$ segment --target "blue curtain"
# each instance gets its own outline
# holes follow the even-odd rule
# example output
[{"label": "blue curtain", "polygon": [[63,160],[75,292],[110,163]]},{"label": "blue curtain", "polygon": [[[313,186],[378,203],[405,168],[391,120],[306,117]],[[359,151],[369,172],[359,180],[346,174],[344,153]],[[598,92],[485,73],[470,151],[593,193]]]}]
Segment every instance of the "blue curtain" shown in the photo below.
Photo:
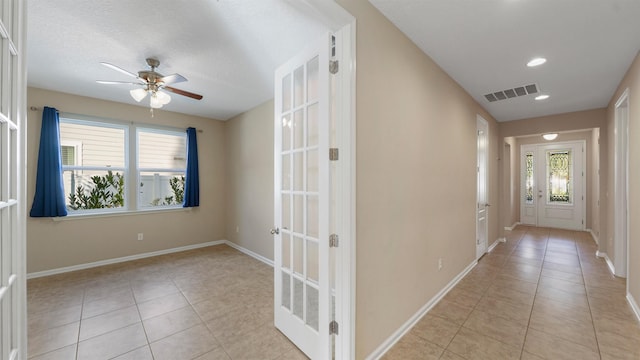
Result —
[{"label": "blue curtain", "polygon": [[187,129],[187,165],[184,192],[184,198],[183,207],[195,207],[199,206],[199,181],[198,158],[196,133],[196,129],[191,127]]},{"label": "blue curtain", "polygon": [[58,112],[55,108],[45,107],[43,111],[36,180],[36,186],[33,204],[30,213],[30,217],[58,217],[67,215],[63,182]]}]

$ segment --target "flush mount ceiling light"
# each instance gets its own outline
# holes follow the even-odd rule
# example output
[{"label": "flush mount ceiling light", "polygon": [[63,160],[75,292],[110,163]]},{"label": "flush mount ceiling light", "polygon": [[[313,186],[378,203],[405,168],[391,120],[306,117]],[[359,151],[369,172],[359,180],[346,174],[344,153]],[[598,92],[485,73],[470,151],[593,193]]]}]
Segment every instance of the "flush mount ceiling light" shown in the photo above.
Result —
[{"label": "flush mount ceiling light", "polygon": [[544,58],[540,57],[536,57],[529,61],[527,64],[528,67],[535,67],[543,64],[546,63],[547,60]]},{"label": "flush mount ceiling light", "polygon": [[536,97],[535,96],[535,100],[539,101],[548,99],[550,96],[545,94],[541,94],[543,95],[540,95]]},{"label": "flush mount ceiling light", "polygon": [[557,138],[558,134],[556,133],[547,133],[549,134],[544,134],[542,135],[545,140],[550,141],[555,140]]}]

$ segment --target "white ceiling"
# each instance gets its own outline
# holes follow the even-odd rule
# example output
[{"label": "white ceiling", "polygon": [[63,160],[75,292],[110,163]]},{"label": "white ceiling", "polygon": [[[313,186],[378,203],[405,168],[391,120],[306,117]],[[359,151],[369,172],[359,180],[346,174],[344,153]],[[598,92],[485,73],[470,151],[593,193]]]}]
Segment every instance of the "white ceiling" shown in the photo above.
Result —
[{"label": "white ceiling", "polygon": [[[636,0],[370,0],[381,12],[406,34],[499,121],[504,121],[605,107],[640,48],[640,1]],[[535,101],[531,95],[490,103],[484,98],[484,94],[532,83],[537,84],[542,92],[551,95],[547,101]],[[526,63],[535,56],[542,56],[548,59],[548,63],[536,68],[527,68]]]},{"label": "white ceiling", "polygon": [[148,98],[137,104],[128,93],[135,85],[111,85],[97,84],[95,80],[133,81],[134,79],[99,64],[108,62],[135,73],[146,68],[145,57],[156,57],[161,63],[157,71],[165,75],[178,73],[187,78],[189,82],[176,84],[177,88],[201,94],[205,97],[200,101],[172,94],[172,102],[161,109],[225,120],[251,108],[273,97],[273,77],[276,68],[303,48],[309,40],[317,38],[328,29],[301,0],[148,0],[122,1],[69,0],[28,0],[28,82],[29,86],[144,106],[148,106]]},{"label": "white ceiling", "polygon": [[[98,85],[95,80],[132,80],[126,76],[100,65],[103,60],[133,72],[146,69],[145,58],[155,57],[162,61],[158,71],[164,74],[179,73],[190,80],[175,87],[204,95],[204,100],[198,101],[172,94],[173,101],[162,109],[225,120],[251,108],[273,97],[273,75],[275,68],[303,48],[309,40],[317,38],[328,29],[301,0],[173,0],[102,1],[82,0],[34,0],[28,2],[28,81],[30,86],[139,105],[129,95],[129,85]],[[602,107],[606,106],[640,47],[640,0],[369,0],[433,59],[499,121],[505,121]],[[541,91],[552,96],[547,101],[534,101],[532,95],[491,103],[484,98],[484,94],[531,83],[537,84]],[[548,58],[547,64],[537,68],[526,68],[525,63],[535,55]]]}]

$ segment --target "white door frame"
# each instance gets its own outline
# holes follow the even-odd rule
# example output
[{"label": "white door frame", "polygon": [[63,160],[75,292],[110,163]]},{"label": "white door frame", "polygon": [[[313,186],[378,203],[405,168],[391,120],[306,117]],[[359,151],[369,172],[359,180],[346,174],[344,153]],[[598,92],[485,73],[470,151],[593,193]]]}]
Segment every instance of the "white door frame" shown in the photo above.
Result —
[{"label": "white door frame", "polygon": [[625,278],[628,272],[628,236],[629,232],[628,201],[628,191],[629,187],[628,174],[629,173],[628,152],[629,100],[629,89],[627,88],[619,98],[615,105],[614,151],[614,250],[614,275]]},{"label": "white door frame", "polygon": [[[520,148],[520,171],[521,175],[520,182],[520,186],[521,222],[536,226],[540,226],[541,220],[539,215],[540,207],[544,206],[545,202],[541,201],[540,192],[546,190],[546,184],[540,184],[538,180],[543,172],[539,171],[546,163],[545,156],[542,155],[542,149],[552,147],[557,147],[574,146],[578,143],[582,152],[582,156],[580,162],[583,174],[580,178],[581,195],[574,194],[575,199],[579,196],[582,203],[579,215],[582,219],[582,223],[579,228],[573,230],[585,230],[586,226],[585,222],[586,216],[586,200],[589,195],[586,191],[586,153],[586,140],[576,140],[574,141],[541,143],[531,144],[523,144]],[[525,154],[530,151],[534,154],[534,183],[533,204],[526,204],[524,199],[526,170],[525,167]],[[522,221],[525,217],[525,209],[534,207],[535,217],[535,222],[531,221]]]},{"label": "white door frame", "polygon": [[[488,248],[488,208],[490,205],[488,202],[489,197],[488,184],[489,165],[488,158],[488,147],[489,131],[488,122],[478,114],[477,116],[477,196],[476,219],[476,258],[478,259],[485,254]],[[483,144],[479,143],[483,140]],[[484,225],[480,224],[484,221]]]},{"label": "white door frame", "polygon": [[26,2],[1,0],[0,5],[6,11],[0,21],[3,32],[5,51],[0,59],[0,71],[3,75],[0,84],[2,89],[0,100],[2,104],[0,118],[0,298],[0,313],[2,317],[2,323],[0,327],[0,360],[27,359],[26,244],[26,220],[27,216],[26,191],[27,182],[26,171],[27,108],[26,99]]},{"label": "white door frame", "polygon": [[334,144],[339,148],[339,160],[333,166],[335,173],[332,186],[332,196],[335,202],[335,212],[333,216],[334,230],[339,236],[339,246],[336,251],[335,276],[335,319],[339,325],[339,331],[335,339],[335,359],[355,359],[356,283],[356,112],[356,19],[333,0],[301,0],[297,5],[306,6],[328,26],[336,38],[337,59],[339,63],[339,71],[333,78],[334,91],[332,109],[333,115],[336,119]]}]

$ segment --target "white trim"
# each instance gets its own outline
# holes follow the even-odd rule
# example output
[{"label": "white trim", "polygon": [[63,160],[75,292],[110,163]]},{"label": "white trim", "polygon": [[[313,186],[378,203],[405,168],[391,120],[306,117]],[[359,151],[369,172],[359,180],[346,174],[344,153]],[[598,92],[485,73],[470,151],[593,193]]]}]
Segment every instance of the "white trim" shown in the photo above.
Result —
[{"label": "white trim", "polygon": [[592,238],[597,245],[599,245],[599,241],[598,237],[595,232],[591,229],[586,229],[586,231],[587,231],[591,234]]},{"label": "white trim", "polygon": [[217,240],[219,241],[214,241],[191,245],[150,252],[116,258],[81,264],[65,267],[31,273],[27,273],[27,279],[30,279],[76,271],[107,265],[146,258],[173,253],[185,251],[212,246],[230,243],[226,240]]},{"label": "white trim", "polygon": [[225,244],[243,253],[272,267],[274,266],[274,261],[267,258],[250,250],[230,241],[226,240],[222,240]]},{"label": "white trim", "polygon": [[638,306],[638,304],[635,300],[631,293],[628,292],[626,296],[626,298],[633,310],[635,314],[637,319],[640,321],[640,306]]},{"label": "white trim", "polygon": [[335,125],[336,130],[335,141],[340,150],[340,160],[335,163],[335,183],[332,190],[332,197],[335,204],[335,211],[333,215],[335,231],[340,237],[340,246],[335,249],[335,264],[334,287],[336,291],[335,296],[335,319],[340,325],[339,335],[335,337],[334,359],[355,359],[356,338],[355,334],[356,314],[356,197],[356,105],[356,74],[355,70],[356,62],[356,27],[355,20],[353,20],[335,33],[340,67],[338,74],[334,75]]},{"label": "white trim", "polygon": [[[614,262],[618,271],[614,274],[618,276],[626,277],[629,269],[629,244],[630,232],[629,227],[630,223],[629,216],[629,135],[630,111],[629,90],[627,87],[616,102],[614,114],[614,176],[613,187],[614,197],[613,216],[614,220],[613,231],[613,240]],[[627,292],[629,287],[627,282]]]},{"label": "white trim", "polygon": [[510,226],[506,226],[505,225],[504,230],[510,231],[514,230],[517,226],[521,224],[520,222],[515,222],[514,224],[509,227]]},{"label": "white trim", "polygon": [[488,253],[492,251],[499,243],[506,243],[506,239],[505,237],[501,237],[501,238],[496,239],[496,241],[489,246],[487,250]]},{"label": "white trim", "polygon": [[599,251],[596,251],[596,256],[605,260],[609,269],[611,273],[611,274],[615,276],[615,267],[613,263],[610,258],[609,258],[607,253]]},{"label": "white trim", "polygon": [[406,333],[410,331],[412,327],[416,325],[445,295],[477,265],[477,260],[475,260],[469,265],[423,306],[410,318],[377,348],[364,359],[369,360],[375,360],[379,359],[389,351]]}]

